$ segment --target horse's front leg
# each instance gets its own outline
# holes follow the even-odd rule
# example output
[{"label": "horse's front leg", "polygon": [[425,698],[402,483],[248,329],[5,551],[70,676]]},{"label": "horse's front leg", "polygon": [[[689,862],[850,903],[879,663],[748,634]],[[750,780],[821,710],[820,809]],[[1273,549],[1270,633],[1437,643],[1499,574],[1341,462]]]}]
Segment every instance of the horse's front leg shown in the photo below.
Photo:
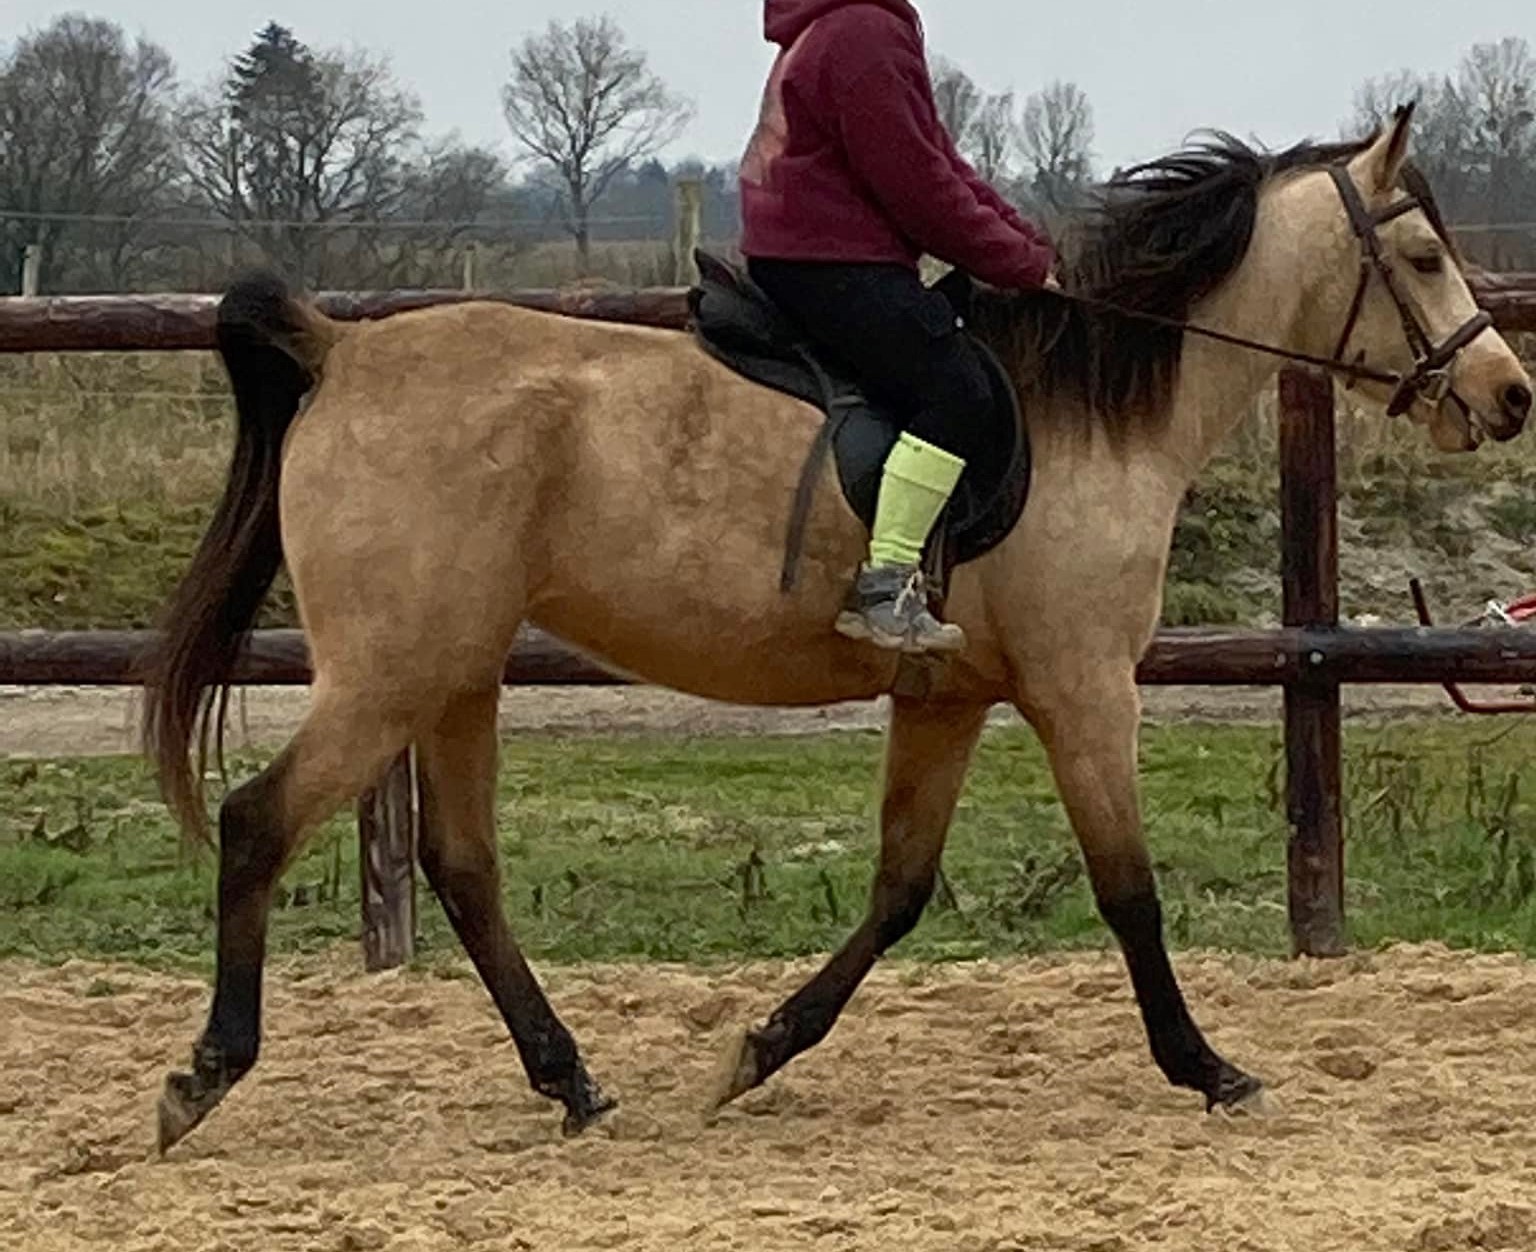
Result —
[{"label": "horse's front leg", "polygon": [[915,927],[934,889],[949,825],[989,709],[983,704],[931,704],[899,698],[893,701],[886,755],[880,858],[866,917],[839,951],[813,977],[727,1053],[711,1097],[717,1107],[755,1087],[825,1037],[877,959]]},{"label": "horse's front leg", "polygon": [[1046,746],[1059,791],[1086,862],[1099,909],[1122,948],[1155,1062],[1173,1085],[1196,1090],[1205,1097],[1208,1111],[1218,1106],[1235,1107],[1257,1098],[1263,1084],[1227,1062],[1208,1045],[1186,1006],[1165,946],[1160,903],[1140,816],[1137,775],[1137,746],[1141,703],[1132,668],[1099,664],[1072,667],[1076,681],[1064,682],[1066,666],[1053,672],[1050,698],[1032,692],[1027,716],[1034,722]]}]

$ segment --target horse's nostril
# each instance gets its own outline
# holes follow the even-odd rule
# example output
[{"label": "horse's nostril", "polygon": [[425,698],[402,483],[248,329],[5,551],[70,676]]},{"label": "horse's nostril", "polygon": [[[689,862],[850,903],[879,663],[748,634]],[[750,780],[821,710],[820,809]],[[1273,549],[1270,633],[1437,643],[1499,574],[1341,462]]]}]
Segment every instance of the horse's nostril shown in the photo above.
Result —
[{"label": "horse's nostril", "polygon": [[1525,384],[1513,383],[1506,388],[1503,395],[1503,407],[1509,416],[1522,421],[1529,417],[1532,408],[1533,400],[1531,388]]}]

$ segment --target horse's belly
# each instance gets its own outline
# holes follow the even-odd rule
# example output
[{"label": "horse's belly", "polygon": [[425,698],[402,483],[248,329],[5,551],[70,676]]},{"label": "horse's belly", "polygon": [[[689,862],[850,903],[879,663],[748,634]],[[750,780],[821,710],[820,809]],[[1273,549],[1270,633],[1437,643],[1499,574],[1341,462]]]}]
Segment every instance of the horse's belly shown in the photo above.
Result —
[{"label": "horse's belly", "polygon": [[532,622],[628,678],[694,695],[736,704],[793,706],[823,705],[873,698],[891,687],[897,665],[893,658],[836,636],[830,617],[814,633],[788,624],[778,634],[747,621],[728,621],[717,615],[680,614],[666,619],[628,612],[621,606],[592,606],[579,612],[549,606],[531,615]]},{"label": "horse's belly", "polygon": [[[851,570],[811,563],[792,593],[779,592],[777,565],[751,573],[725,568],[684,587],[659,578],[647,581],[618,563],[604,567],[612,578],[603,586],[546,586],[529,604],[528,620],[615,669],[644,682],[726,702],[759,705],[821,705],[868,699],[893,689],[900,659],[867,643],[843,639],[833,628]],[[950,607],[971,638],[966,652],[929,676],[933,695],[990,700],[1009,699],[1008,670],[982,608],[979,590],[969,578],[960,577]]]}]

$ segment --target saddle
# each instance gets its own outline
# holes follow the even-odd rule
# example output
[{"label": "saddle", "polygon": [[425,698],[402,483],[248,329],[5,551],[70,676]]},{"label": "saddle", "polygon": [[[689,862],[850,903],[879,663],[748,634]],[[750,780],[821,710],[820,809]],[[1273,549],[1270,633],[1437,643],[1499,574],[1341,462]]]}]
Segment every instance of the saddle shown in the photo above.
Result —
[{"label": "saddle", "polygon": [[[848,372],[809,344],[774,303],[745,273],[722,260],[701,251],[694,253],[701,280],[689,293],[690,325],[700,346],[714,358],[750,380],[818,407],[826,419],[807,456],[792,507],[780,588],[787,593],[793,588],[813,494],[829,451],[833,457],[840,486],[847,503],[868,528],[872,528],[884,465],[902,430],[893,415],[871,400]],[[930,538],[924,560],[932,592],[942,602],[951,570],[984,555],[1002,541],[1021,517],[1031,482],[1031,450],[1013,386],[992,351],[973,337],[992,384],[992,404],[975,416],[974,445],[986,453],[968,457],[966,468],[942,518]],[[968,276],[956,270],[933,287],[948,299],[962,323],[968,315],[974,287]]]}]

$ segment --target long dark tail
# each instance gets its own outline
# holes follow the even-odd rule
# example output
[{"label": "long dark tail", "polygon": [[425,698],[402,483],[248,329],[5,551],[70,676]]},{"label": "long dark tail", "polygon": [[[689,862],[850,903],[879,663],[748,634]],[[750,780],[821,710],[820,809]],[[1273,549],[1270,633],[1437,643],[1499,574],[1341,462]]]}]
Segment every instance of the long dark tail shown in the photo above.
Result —
[{"label": "long dark tail", "polygon": [[163,635],[145,668],[144,750],[157,767],[161,794],[189,837],[209,843],[202,784],[208,761],[210,732],[220,741],[231,673],[265,597],[284,560],[279,523],[279,481],[283,442],[305,394],[315,385],[336,332],[333,323],[293,297],[281,279],[263,274],[238,281],[227,292],[218,309],[217,343],[233,389],[238,415],[237,440],[224,493],[188,570],[166,608]]}]

